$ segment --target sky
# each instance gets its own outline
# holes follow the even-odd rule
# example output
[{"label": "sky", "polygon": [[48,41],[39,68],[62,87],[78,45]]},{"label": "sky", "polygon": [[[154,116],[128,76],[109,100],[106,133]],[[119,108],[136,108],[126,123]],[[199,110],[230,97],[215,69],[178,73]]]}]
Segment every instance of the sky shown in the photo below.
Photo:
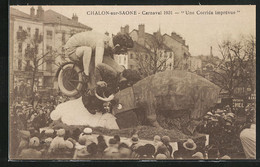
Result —
[{"label": "sky", "polygon": [[[209,55],[211,45],[213,48],[213,55],[218,56],[219,54],[218,47],[218,43],[227,38],[238,39],[242,34],[247,35],[255,35],[256,27],[256,10],[254,5],[212,6],[206,6],[201,6],[42,6],[45,11],[51,9],[70,18],[72,17],[73,13],[76,13],[80,22],[93,28],[93,30],[103,33],[107,32],[115,34],[120,31],[121,26],[129,25],[130,30],[137,29],[139,24],[145,24],[145,31],[149,33],[156,32],[160,28],[162,34],[166,33],[171,35],[171,32],[175,32],[182,36],[185,40],[187,45],[189,45],[189,50],[192,56],[202,55]],[[86,14],[90,11],[108,11],[112,12],[123,11],[136,11],[138,15],[92,15]],[[173,15],[143,15],[142,12],[159,12],[172,11]],[[10,6],[24,12],[30,14],[30,6]],[[235,14],[227,14],[219,15],[215,14],[215,11],[227,11]],[[213,14],[207,14],[207,12],[213,12]],[[37,5],[33,7],[37,9]],[[180,14],[175,14],[176,11]]]}]

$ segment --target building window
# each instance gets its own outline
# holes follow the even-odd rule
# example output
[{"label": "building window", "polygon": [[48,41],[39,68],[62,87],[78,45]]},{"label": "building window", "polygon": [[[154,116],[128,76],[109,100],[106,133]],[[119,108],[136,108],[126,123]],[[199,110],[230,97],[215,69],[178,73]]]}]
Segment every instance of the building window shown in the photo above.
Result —
[{"label": "building window", "polygon": [[126,64],[126,56],[124,56],[124,64]]},{"label": "building window", "polygon": [[64,33],[63,31],[62,36],[62,45],[65,45],[66,41],[65,31]]},{"label": "building window", "polygon": [[148,55],[146,53],[145,57],[146,61],[148,59]]},{"label": "building window", "polygon": [[169,58],[171,59],[173,55],[172,54],[171,52]]},{"label": "building window", "polygon": [[131,52],[130,57],[130,59],[133,59],[133,54]]},{"label": "building window", "polygon": [[51,52],[52,50],[52,46],[47,45],[46,48],[47,52]]},{"label": "building window", "polygon": [[25,71],[30,71],[31,70],[30,66],[31,68],[30,61],[31,60],[27,60],[26,62]]},{"label": "building window", "polygon": [[50,61],[46,61],[46,71],[51,72],[52,72],[52,62]]},{"label": "building window", "polygon": [[22,60],[20,59],[18,59],[18,70],[22,70]]},{"label": "building window", "polygon": [[19,26],[19,31],[22,31],[23,27],[22,29],[22,26]]},{"label": "building window", "polygon": [[27,34],[29,38],[31,35],[31,28],[29,27],[27,27]]},{"label": "building window", "polygon": [[35,38],[38,38],[39,34],[39,29],[37,27],[35,30]]},{"label": "building window", "polygon": [[18,52],[21,53],[22,53],[22,43],[19,43],[18,46]]},{"label": "building window", "polygon": [[52,31],[47,31],[47,39],[52,39]]}]

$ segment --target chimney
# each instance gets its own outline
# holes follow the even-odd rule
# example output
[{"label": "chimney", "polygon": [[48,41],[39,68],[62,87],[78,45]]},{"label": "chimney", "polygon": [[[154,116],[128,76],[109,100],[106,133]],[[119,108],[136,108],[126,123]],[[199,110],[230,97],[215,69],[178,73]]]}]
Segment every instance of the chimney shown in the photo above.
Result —
[{"label": "chimney", "polygon": [[33,17],[35,16],[35,11],[34,7],[31,7],[30,10],[30,16]]},{"label": "chimney", "polygon": [[171,35],[173,37],[175,37],[177,34],[174,32],[172,32]]},{"label": "chimney", "polygon": [[127,35],[129,32],[129,25],[125,25],[124,30]]},{"label": "chimney", "polygon": [[43,6],[38,6],[37,13],[37,17],[42,20],[43,20],[44,16],[44,11],[42,7]]},{"label": "chimney", "polygon": [[76,22],[78,22],[78,16],[77,15],[73,13],[72,20]]},{"label": "chimney", "polygon": [[210,46],[210,56],[213,57],[212,48],[212,46]]},{"label": "chimney", "polygon": [[123,35],[125,32],[125,31],[124,27],[122,27],[121,26],[120,31]]},{"label": "chimney", "polygon": [[144,37],[145,35],[145,25],[144,24],[140,24],[138,27],[139,35],[139,37]]}]

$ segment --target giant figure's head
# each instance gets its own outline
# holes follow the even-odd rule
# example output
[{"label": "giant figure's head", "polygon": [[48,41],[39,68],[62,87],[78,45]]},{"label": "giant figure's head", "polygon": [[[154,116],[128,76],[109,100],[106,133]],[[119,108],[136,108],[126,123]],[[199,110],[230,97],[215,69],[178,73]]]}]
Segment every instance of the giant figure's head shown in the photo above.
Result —
[{"label": "giant figure's head", "polygon": [[126,52],[128,48],[133,48],[134,44],[134,43],[131,37],[127,34],[122,34],[120,33],[114,36],[113,37],[114,53],[117,54],[124,53]]}]

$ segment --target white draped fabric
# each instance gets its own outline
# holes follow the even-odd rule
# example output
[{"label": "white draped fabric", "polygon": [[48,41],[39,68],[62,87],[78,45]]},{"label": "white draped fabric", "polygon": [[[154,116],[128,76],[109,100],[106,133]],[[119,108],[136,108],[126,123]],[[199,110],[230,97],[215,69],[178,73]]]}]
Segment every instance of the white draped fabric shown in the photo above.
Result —
[{"label": "white draped fabric", "polygon": [[62,122],[68,125],[84,125],[94,127],[102,127],[110,129],[119,129],[119,128],[116,122],[116,118],[113,114],[107,113],[102,115],[102,113],[97,113],[94,115],[88,112],[88,110],[84,107],[81,96],[80,98],[73,100],[68,101],[64,103],[59,104],[54,111],[53,110],[50,116],[52,120],[57,120],[61,119]]}]

